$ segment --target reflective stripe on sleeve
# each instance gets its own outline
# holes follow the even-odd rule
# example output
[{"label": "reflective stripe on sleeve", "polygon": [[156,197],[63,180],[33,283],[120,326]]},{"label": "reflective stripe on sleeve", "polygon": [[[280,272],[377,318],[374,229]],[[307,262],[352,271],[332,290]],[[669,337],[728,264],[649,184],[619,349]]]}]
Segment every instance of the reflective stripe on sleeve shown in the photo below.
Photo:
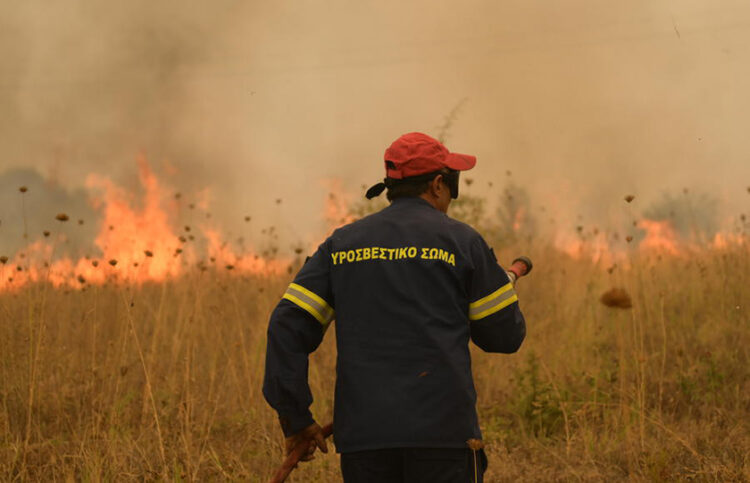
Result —
[{"label": "reflective stripe on sleeve", "polygon": [[289,300],[312,315],[325,327],[334,319],[334,309],[324,300],[316,294],[297,284],[291,283],[284,294],[282,298]]},{"label": "reflective stripe on sleeve", "polygon": [[497,312],[518,300],[512,284],[508,283],[489,295],[474,302],[469,305],[469,320],[478,320]]}]

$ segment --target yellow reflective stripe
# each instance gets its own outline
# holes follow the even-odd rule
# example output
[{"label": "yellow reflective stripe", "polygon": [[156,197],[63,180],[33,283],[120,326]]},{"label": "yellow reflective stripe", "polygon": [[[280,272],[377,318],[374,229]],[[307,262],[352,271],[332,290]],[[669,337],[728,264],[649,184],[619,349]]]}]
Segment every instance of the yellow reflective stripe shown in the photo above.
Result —
[{"label": "yellow reflective stripe", "polygon": [[508,283],[492,293],[470,304],[469,307],[471,309],[478,307],[512,289],[513,287],[512,283]]},{"label": "yellow reflective stripe", "polygon": [[298,284],[291,283],[282,297],[294,303],[315,317],[325,328],[333,320],[335,313],[333,308],[324,300],[316,294]]},{"label": "yellow reflective stripe", "polygon": [[315,317],[321,324],[326,325],[328,323],[324,317],[315,309],[312,306],[301,300],[295,296],[288,293],[285,293],[282,298],[289,300],[305,310]]},{"label": "yellow reflective stripe", "polygon": [[469,316],[470,320],[478,320],[497,312],[515,302],[519,299],[515,293],[512,296],[505,300],[479,313],[475,314]]},{"label": "yellow reflective stripe", "polygon": [[327,302],[316,294],[308,290],[300,285],[294,283],[290,283],[289,287],[297,290],[301,292],[309,297],[316,302],[325,310],[331,308]]}]

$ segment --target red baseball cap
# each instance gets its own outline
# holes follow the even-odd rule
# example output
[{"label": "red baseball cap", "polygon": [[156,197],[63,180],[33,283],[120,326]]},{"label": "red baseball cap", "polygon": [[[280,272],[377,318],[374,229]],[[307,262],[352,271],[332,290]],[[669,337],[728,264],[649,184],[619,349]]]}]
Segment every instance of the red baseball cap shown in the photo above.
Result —
[{"label": "red baseball cap", "polygon": [[476,163],[476,156],[452,153],[438,140],[419,132],[412,132],[401,136],[386,149],[384,157],[387,177],[395,179],[401,179],[434,172],[444,168],[460,171],[468,170],[474,167]]}]

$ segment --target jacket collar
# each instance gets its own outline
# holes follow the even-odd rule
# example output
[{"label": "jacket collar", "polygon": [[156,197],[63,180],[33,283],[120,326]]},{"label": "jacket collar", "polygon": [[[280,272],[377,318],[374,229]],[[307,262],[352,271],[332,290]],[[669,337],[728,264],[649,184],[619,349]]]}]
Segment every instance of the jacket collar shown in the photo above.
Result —
[{"label": "jacket collar", "polygon": [[416,196],[414,197],[397,198],[391,202],[391,206],[421,206],[428,207],[432,209],[436,209],[432,205],[421,197]]}]

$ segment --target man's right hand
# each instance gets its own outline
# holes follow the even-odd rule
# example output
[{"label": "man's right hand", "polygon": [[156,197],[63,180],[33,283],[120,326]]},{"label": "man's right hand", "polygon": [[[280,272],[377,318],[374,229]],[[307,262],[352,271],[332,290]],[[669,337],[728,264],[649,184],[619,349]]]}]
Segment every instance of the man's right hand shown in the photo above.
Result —
[{"label": "man's right hand", "polygon": [[313,459],[316,448],[318,448],[324,453],[328,452],[327,446],[321,426],[316,423],[314,423],[301,431],[285,439],[285,454],[289,456],[297,446],[303,444],[308,444],[307,450],[299,461],[309,461]]}]

